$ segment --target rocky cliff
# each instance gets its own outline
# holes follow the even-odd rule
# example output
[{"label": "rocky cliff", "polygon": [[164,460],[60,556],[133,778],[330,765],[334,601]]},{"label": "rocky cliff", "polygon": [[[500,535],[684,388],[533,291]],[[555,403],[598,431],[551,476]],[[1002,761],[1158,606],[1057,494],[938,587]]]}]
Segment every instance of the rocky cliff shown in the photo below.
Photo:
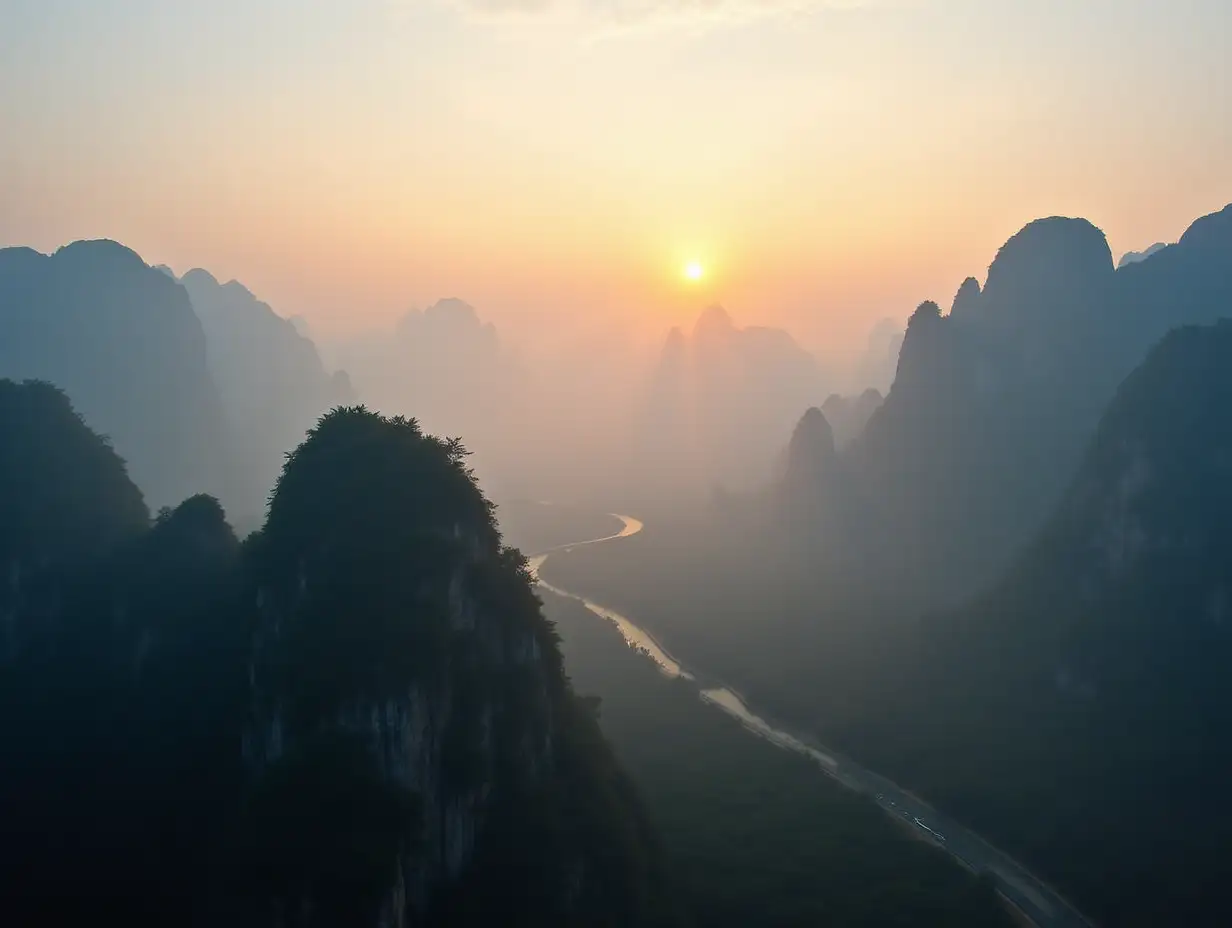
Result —
[{"label": "rocky cliff", "polygon": [[1107,925],[1222,924],[1225,915],[1221,872],[1232,842],[1228,818],[1210,805],[1232,771],[1232,696],[1225,669],[1232,655],[1228,576],[1232,565],[1232,422],[1232,321],[1183,328],[1168,334],[1121,386],[1089,442],[1080,467],[1045,526],[999,582],[964,608],[932,617],[910,635],[901,666],[870,681],[863,707],[882,706],[857,725],[862,754],[889,767],[976,827],[1020,852],[1084,901]]},{"label": "rocky cliff", "polygon": [[[263,530],[240,545],[214,499],[198,495],[152,521],[116,454],[76,416],[64,395],[50,386],[0,385],[0,539],[8,581],[0,590],[0,729],[13,759],[0,773],[1,851],[19,864],[0,874],[0,904],[51,923],[110,918],[129,925],[224,923],[251,926],[677,925],[654,835],[630,786],[598,731],[595,704],[574,697],[521,554],[503,545],[491,508],[472,478],[459,443],[425,436],[413,422],[342,407],[326,416],[287,461]],[[94,862],[66,881],[81,853]]]},{"label": "rocky cliff", "polygon": [[982,289],[973,278],[965,281],[947,315],[929,301],[910,318],[893,388],[844,457],[855,482],[851,492],[869,509],[864,530],[844,542],[863,549],[867,563],[901,565],[896,587],[914,610],[922,604],[954,603],[992,581],[1041,525],[1076,470],[1083,447],[1121,381],[1164,334],[1178,325],[1210,322],[1232,312],[1232,207],[1196,221],[1178,243],[1116,270],[1104,234],[1085,220],[1054,218],[1032,222],[1008,240],[995,257]]}]

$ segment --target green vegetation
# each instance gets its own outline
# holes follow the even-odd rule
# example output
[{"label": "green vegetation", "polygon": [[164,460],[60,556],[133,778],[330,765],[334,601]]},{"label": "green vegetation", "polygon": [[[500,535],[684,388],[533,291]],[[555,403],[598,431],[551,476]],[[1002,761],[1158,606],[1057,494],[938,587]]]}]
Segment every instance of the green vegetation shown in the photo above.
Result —
[{"label": "green vegetation", "polygon": [[37,924],[216,925],[298,928],[506,925],[542,928],[667,928],[681,923],[653,834],[632,788],[598,729],[592,709],[569,689],[554,631],[542,614],[522,555],[501,543],[491,507],[475,483],[460,443],[424,436],[415,422],[354,408],[331,411],[287,461],[263,531],[240,544],[215,498],[197,495],[152,520],[116,453],[76,416],[64,395],[48,385],[0,383],[0,552],[8,580],[0,589],[0,725],[7,755],[0,773],[0,857],[0,906]]},{"label": "green vegetation", "polygon": [[664,678],[650,661],[628,647],[616,629],[572,601],[546,594],[548,614],[561,632],[566,662],[577,690],[601,697],[600,722],[620,760],[635,781],[669,855],[672,872],[699,926],[843,926],[1012,925],[990,887],[963,871],[942,852],[918,840],[889,819],[869,801],[850,794],[828,778],[810,761],[752,737],[734,720],[701,702],[692,683]]},{"label": "green vegetation", "polygon": [[[816,581],[831,578],[825,564],[787,563],[766,556],[757,536],[737,533],[731,541],[647,519],[647,530],[634,538],[552,557],[543,572],[547,581],[629,611],[676,654],[734,684],[755,702],[916,792],[1028,865],[1102,925],[1223,925],[1227,920],[1223,874],[1232,832],[1222,799],[1232,760],[1232,692],[1225,681],[1232,656],[1229,525],[1232,521],[1232,417],[1232,322],[1172,331],[1123,383],[1090,440],[1080,467],[1045,527],[998,583],[964,606],[878,625],[878,612],[842,614],[845,590]],[[625,740],[608,728],[621,751]]]}]

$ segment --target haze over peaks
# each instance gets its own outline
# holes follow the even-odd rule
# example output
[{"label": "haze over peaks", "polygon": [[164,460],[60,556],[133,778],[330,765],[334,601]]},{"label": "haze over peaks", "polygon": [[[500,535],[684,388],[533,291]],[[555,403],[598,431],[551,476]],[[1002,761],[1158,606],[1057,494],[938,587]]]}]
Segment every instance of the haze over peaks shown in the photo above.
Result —
[{"label": "haze over peaks", "polygon": [[909,322],[894,386],[851,449],[852,477],[893,526],[876,543],[884,556],[904,556],[920,570],[920,589],[971,591],[993,576],[1016,546],[1034,531],[1075,467],[1083,442],[1119,382],[1167,330],[1179,324],[1211,321],[1226,312],[1232,293],[1231,208],[1195,222],[1179,243],[1115,271],[1104,235],[1084,220],[1050,219],[1030,223],[999,250],[982,291],[965,282],[951,314],[943,316],[934,302],[921,305]]},{"label": "haze over peaks", "polygon": [[205,334],[186,291],[166,275],[146,265],[136,253],[113,241],[74,242],[47,256],[25,248],[0,249],[0,376],[18,380],[31,378],[49,381],[64,389],[87,421],[109,437],[154,506],[172,504],[202,490],[225,495],[234,485],[233,461],[229,457],[221,399],[209,369]]},{"label": "haze over peaks", "polygon": [[783,330],[764,327],[738,328],[724,308],[714,305],[701,312],[689,336],[673,328],[663,345],[642,414],[638,443],[645,442],[649,457],[645,463],[670,484],[692,485],[728,482],[746,486],[768,476],[764,448],[789,429],[803,410],[825,397],[827,378],[816,359]]},{"label": "haze over peaks", "polygon": [[858,703],[885,713],[860,725],[860,743],[978,827],[994,830],[1102,907],[1096,912],[1109,925],[1157,925],[1179,919],[1194,925],[1222,924],[1221,856],[1209,850],[1232,842],[1232,824],[1224,814],[1211,815],[1206,797],[1222,787],[1232,755],[1232,703],[1224,669],[1232,654],[1227,577],[1232,555],[1227,529],[1232,512],[1228,462],[1232,457],[1232,320],[1172,330],[1124,382],[1094,431],[1075,476],[1038,534],[991,589],[958,611],[929,620],[913,633],[902,664],[889,667]]},{"label": "haze over peaks", "polygon": [[45,379],[64,389],[90,425],[107,434],[128,463],[134,478],[155,508],[173,504],[204,489],[223,500],[239,524],[256,525],[265,506],[265,493],[281,468],[283,457],[317,418],[335,404],[355,401],[345,373],[326,373],[313,343],[237,281],[221,284],[208,272],[197,268],[178,280],[168,267],[150,268],[134,251],[111,241],[75,242],[46,257],[27,249],[0,250],[0,327],[6,331],[0,355],[0,377]]}]

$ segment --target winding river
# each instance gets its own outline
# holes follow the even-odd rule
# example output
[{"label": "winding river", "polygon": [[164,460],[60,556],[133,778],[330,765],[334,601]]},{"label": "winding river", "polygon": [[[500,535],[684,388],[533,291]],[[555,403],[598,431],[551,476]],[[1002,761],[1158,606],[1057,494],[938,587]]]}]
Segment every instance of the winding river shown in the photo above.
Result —
[{"label": "winding river", "polygon": [[[756,713],[736,691],[720,684],[698,687],[699,698],[739,720],[748,732],[781,748],[811,758],[823,772],[849,789],[872,797],[879,806],[921,838],[938,845],[969,870],[991,874],[1001,894],[1039,928],[1090,928],[1092,924],[1049,887],[1017,862],[899,786],[802,735],[781,729]],[[531,571],[539,585],[549,592],[582,603],[589,611],[613,624],[628,643],[654,661],[665,675],[696,682],[698,677],[647,632],[625,615],[575,593],[550,585],[539,576],[540,569],[552,554],[633,536],[645,527],[637,518],[613,513],[623,527],[612,535],[552,547],[529,559]]]}]

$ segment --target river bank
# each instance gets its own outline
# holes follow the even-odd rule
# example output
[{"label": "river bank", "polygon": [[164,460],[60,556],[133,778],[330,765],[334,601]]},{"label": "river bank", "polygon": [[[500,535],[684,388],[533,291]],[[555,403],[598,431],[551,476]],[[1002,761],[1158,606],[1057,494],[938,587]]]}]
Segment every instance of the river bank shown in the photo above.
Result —
[{"label": "river bank", "polygon": [[[747,731],[783,750],[809,758],[824,773],[852,792],[873,796],[884,812],[916,829],[918,837],[938,845],[964,867],[976,873],[987,874],[994,880],[1000,893],[1039,926],[1046,928],[1085,928],[1089,923],[1056,893],[1017,863],[915,796],[885,778],[864,769],[810,739],[776,726],[749,707],[738,692],[714,680],[697,687],[701,699],[737,719]],[[698,675],[662,647],[652,635],[622,613],[539,580],[546,589],[580,605],[614,625],[628,645],[654,660],[662,673],[698,685]],[[551,552],[610,542],[639,533],[643,524],[629,516],[617,516],[624,525],[620,532],[587,541],[558,546],[533,558],[530,564],[537,578]]]}]

